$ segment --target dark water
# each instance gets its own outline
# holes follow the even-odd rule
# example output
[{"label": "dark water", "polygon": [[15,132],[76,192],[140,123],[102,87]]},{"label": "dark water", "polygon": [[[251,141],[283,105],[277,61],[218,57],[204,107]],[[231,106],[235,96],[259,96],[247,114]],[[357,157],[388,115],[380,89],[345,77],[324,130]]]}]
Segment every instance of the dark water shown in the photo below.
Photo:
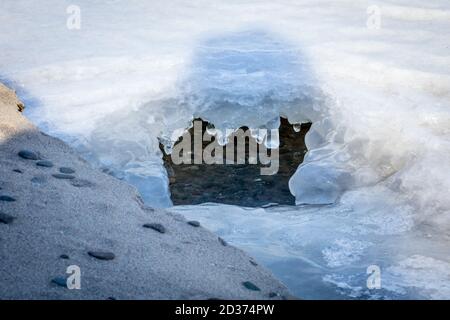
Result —
[{"label": "dark water", "polygon": [[[262,175],[260,170],[262,166],[258,160],[258,164],[248,164],[249,141],[246,139],[246,164],[185,164],[175,165],[169,155],[164,154],[164,161],[170,180],[171,199],[175,205],[196,204],[211,202],[253,207],[263,206],[272,203],[295,205],[295,199],[289,191],[288,182],[298,166],[302,162],[307,149],[304,141],[305,135],[310,128],[310,124],[303,124],[299,132],[296,132],[286,119],[282,118],[279,133],[280,140],[279,155],[280,163],[278,173],[269,176]],[[203,133],[209,124],[203,121]],[[203,142],[203,150],[207,145],[211,142]],[[188,132],[192,137],[193,129]],[[224,155],[227,153],[224,148]]]}]

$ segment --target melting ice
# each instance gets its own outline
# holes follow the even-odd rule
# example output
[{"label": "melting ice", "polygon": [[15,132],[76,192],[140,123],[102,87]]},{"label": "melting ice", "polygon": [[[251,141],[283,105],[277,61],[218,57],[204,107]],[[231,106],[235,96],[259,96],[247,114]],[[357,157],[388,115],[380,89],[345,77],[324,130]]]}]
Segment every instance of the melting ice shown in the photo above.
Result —
[{"label": "melting ice", "polygon": [[[450,187],[450,50],[448,44],[450,25],[450,4],[446,1],[378,1],[380,28],[369,27],[368,20],[374,12],[369,1],[208,1],[88,1],[77,1],[81,14],[81,30],[66,29],[67,8],[73,1],[46,0],[36,3],[20,0],[3,0],[0,5],[1,80],[15,88],[27,105],[27,115],[44,130],[67,141],[95,165],[135,185],[149,204],[161,207],[171,207],[166,173],[162,164],[159,142],[163,142],[168,151],[196,116],[211,121],[218,128],[277,128],[280,115],[287,117],[293,125],[308,121],[313,124],[306,138],[309,153],[290,181],[290,189],[296,198],[297,207],[252,209],[214,204],[171,208],[199,220],[237,246],[245,249],[263,262],[298,295],[307,298],[334,297],[383,298],[450,298],[450,277],[449,273]],[[366,268],[374,264],[381,267],[382,290],[368,290]],[[276,140],[260,136],[259,141],[276,145]]]}]

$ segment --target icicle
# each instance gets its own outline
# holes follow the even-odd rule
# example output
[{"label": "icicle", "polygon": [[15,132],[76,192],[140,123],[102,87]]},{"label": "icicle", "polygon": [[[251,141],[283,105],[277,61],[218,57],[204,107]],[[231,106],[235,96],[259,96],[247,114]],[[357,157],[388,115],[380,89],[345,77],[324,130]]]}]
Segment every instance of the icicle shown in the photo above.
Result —
[{"label": "icicle", "polygon": [[216,133],[215,138],[216,136],[217,141],[220,146],[224,146],[226,145],[228,141],[228,137],[226,133],[225,135],[222,130],[217,130]]},{"label": "icicle", "polygon": [[272,149],[276,149],[279,148],[279,130],[277,129],[271,129],[273,130],[269,130],[265,140],[265,144],[266,148]]},{"label": "icicle", "polygon": [[209,135],[214,136],[216,135],[217,131],[217,130],[213,124],[209,123],[208,122],[206,129],[206,131]]},{"label": "icicle", "polygon": [[166,154],[170,154],[172,153],[172,149],[173,149],[172,145],[164,145],[164,150]]},{"label": "icicle", "polygon": [[250,129],[251,136],[256,140],[258,144],[264,143],[263,142],[265,138],[267,133],[267,129]]},{"label": "icicle", "polygon": [[301,128],[301,123],[295,123],[294,125],[293,123],[293,128],[295,132],[300,132]]}]

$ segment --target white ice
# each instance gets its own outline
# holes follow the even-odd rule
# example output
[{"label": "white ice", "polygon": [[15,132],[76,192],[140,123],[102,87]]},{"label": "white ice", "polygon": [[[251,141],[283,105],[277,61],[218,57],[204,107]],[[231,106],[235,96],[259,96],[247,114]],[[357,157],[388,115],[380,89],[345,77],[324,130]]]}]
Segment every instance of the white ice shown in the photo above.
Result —
[{"label": "white ice", "polygon": [[[448,298],[449,277],[444,268],[450,261],[448,250],[450,223],[450,51],[450,4],[445,0],[425,1],[255,1],[119,1],[3,0],[0,4],[0,80],[14,86],[27,105],[27,115],[44,130],[69,142],[94,164],[135,185],[149,204],[162,207],[171,206],[166,173],[162,165],[159,141],[164,142],[167,151],[197,115],[209,120],[218,128],[235,128],[244,125],[254,128],[277,128],[279,115],[286,116],[292,124],[310,121],[314,124],[306,138],[308,150],[305,160],[290,181],[290,188],[299,207],[269,210],[214,206],[178,208],[188,215],[199,215],[227,239],[257,255],[299,293],[308,297],[327,296],[340,290],[346,295],[368,297],[407,295],[413,297]],[[365,268],[374,262],[386,270],[383,292],[367,292],[365,285]],[[69,30],[66,26],[68,5],[77,4],[81,11],[81,30]],[[315,292],[302,292],[303,281],[312,281]],[[238,235],[233,233],[231,222],[243,222]],[[267,232],[272,226],[277,232]]]}]

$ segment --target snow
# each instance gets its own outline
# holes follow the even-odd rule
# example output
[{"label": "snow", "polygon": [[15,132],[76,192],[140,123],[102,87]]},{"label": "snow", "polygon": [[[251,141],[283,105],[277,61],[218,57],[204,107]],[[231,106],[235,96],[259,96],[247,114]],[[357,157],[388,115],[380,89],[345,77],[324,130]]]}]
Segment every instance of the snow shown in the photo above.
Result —
[{"label": "snow", "polygon": [[[448,250],[432,250],[433,256],[426,258],[429,239],[419,232],[426,225],[438,248],[446,248],[450,226],[450,161],[450,47],[450,4],[446,1],[312,1],[162,1],[63,1],[49,0],[33,3],[23,0],[5,0],[0,3],[1,46],[0,79],[16,88],[28,106],[27,115],[44,130],[62,138],[78,149],[92,163],[137,186],[147,203],[161,207],[171,206],[166,173],[162,165],[159,141],[163,141],[168,150],[197,115],[209,120],[218,128],[235,128],[244,125],[254,128],[277,128],[279,115],[286,116],[293,125],[308,121],[314,122],[306,138],[309,151],[290,183],[290,188],[300,206],[284,209],[275,215],[272,210],[233,208],[227,215],[215,214],[217,206],[204,206],[201,211],[213,229],[233,239],[228,219],[249,219],[255,227],[243,230],[234,243],[257,253],[267,244],[272,258],[289,253],[289,258],[305,259],[319,270],[320,282],[345,283],[348,288],[363,286],[364,281],[355,286],[349,278],[355,271],[353,264],[360,263],[361,280],[371,257],[377,257],[383,267],[398,264],[409,256],[422,255],[429,265],[449,262]],[[81,30],[69,30],[66,26],[67,6],[77,4],[81,13]],[[438,267],[433,283],[448,283],[448,278]],[[434,298],[442,296],[427,291],[424,282],[417,282],[419,292]],[[280,225],[279,234],[266,234],[263,225]],[[298,251],[301,241],[312,242],[307,251],[312,257]],[[397,244],[414,240],[415,249]],[[364,239],[369,229],[371,240]],[[293,283],[302,282],[299,275]],[[272,266],[275,260],[266,259]]]}]

